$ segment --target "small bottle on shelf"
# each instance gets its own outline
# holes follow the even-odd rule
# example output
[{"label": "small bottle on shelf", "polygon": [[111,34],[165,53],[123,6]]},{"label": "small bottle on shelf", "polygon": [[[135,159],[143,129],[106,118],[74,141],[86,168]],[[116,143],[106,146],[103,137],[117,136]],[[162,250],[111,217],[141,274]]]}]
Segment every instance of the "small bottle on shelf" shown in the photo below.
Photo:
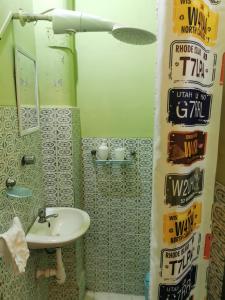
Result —
[{"label": "small bottle on shelf", "polygon": [[107,141],[105,139],[99,147],[97,151],[97,158],[100,160],[107,160],[108,158],[109,153],[109,149],[107,145]]}]

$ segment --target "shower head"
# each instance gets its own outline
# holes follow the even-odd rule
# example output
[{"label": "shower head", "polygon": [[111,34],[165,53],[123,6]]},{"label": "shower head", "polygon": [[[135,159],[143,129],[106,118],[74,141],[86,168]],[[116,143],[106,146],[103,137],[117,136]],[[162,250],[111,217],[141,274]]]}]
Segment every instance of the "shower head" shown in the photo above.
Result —
[{"label": "shower head", "polygon": [[146,30],[135,28],[117,24],[99,17],[84,13],[76,11],[65,10],[59,9],[54,9],[52,15],[53,30],[55,34],[62,33],[75,32],[108,32],[112,34],[112,36],[121,41],[130,44],[139,45],[143,45],[150,44],[156,41],[156,36],[152,33]]},{"label": "shower head", "polygon": [[112,34],[112,36],[121,41],[130,44],[139,45],[143,45],[150,44],[156,41],[156,36],[152,33],[146,30],[130,27],[118,24],[102,18],[81,12],[61,9],[51,9],[41,14],[29,14],[25,13],[21,10],[17,13],[11,14],[8,19],[6,23],[7,23],[1,31],[0,29],[0,37],[2,36],[6,29],[8,23],[10,22],[11,18],[20,20],[22,27],[28,22],[36,22],[40,20],[48,21],[52,22],[54,34],[59,34],[83,32],[108,32]]},{"label": "shower head", "polygon": [[114,37],[115,38],[122,42],[135,45],[145,45],[153,43],[156,41],[156,36],[152,33],[146,30],[141,29],[137,28],[115,25],[112,30],[112,34]]}]

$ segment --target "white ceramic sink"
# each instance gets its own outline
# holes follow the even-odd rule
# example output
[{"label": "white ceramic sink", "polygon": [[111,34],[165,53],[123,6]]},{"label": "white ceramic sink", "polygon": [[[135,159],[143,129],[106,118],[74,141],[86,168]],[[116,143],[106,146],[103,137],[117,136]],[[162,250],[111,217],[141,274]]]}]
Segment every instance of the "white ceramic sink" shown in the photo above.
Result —
[{"label": "white ceramic sink", "polygon": [[89,227],[90,223],[90,218],[88,214],[84,211],[79,209],[74,208],[60,207],[54,207],[50,208],[46,208],[46,216],[53,214],[58,214],[58,217],[54,218],[50,218],[44,223],[38,223],[39,217],[36,220],[30,229],[26,237],[29,249],[57,248],[60,248],[67,244],[72,242],[81,236],[86,232]]}]

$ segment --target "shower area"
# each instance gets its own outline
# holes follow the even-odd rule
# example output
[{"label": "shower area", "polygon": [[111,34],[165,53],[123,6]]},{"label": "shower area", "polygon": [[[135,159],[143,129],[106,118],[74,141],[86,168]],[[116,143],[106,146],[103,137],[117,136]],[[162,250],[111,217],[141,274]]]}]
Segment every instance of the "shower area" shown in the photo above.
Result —
[{"label": "shower area", "polygon": [[[143,1],[143,8],[139,0],[130,5],[129,1],[112,1],[109,8],[105,1],[96,2],[95,6],[92,1],[54,0],[41,3],[23,0],[19,11],[17,0],[13,0],[12,5],[4,1],[4,16],[0,14],[0,24],[7,20],[1,28],[0,53],[0,60],[14,66],[14,61],[10,53],[16,49],[33,57],[38,71],[40,124],[37,130],[21,134],[20,119],[29,127],[35,119],[31,108],[23,107],[21,116],[17,114],[17,105],[13,78],[14,70],[6,65],[6,75],[0,74],[0,151],[4,154],[0,159],[0,185],[1,189],[0,208],[0,227],[3,232],[9,228],[13,214],[17,214],[27,233],[40,208],[45,207],[55,207],[80,208],[89,214],[91,222],[90,228],[83,237],[62,248],[62,257],[66,274],[66,282],[60,286],[54,277],[35,279],[36,269],[55,269],[55,254],[41,250],[31,250],[26,272],[19,277],[12,275],[5,264],[0,259],[0,298],[14,300],[30,299],[101,300],[115,299],[134,300],[144,299],[144,278],[150,267],[152,184],[153,140],[153,114],[155,54],[155,36],[147,30],[156,31],[155,1]],[[5,181],[9,175],[33,191],[33,197],[25,201],[14,200],[11,207],[4,204],[9,200],[5,196]],[[109,162],[99,163],[97,157],[92,153],[97,152],[103,141],[107,144]],[[21,167],[21,158],[25,155],[35,156],[35,164]],[[115,150],[123,148],[125,153],[122,163],[113,162]],[[87,12],[82,14],[72,12],[69,16],[65,10],[74,10]],[[11,88],[3,89],[4,75]],[[77,32],[76,37],[67,34],[66,28]],[[59,8],[51,16],[53,6]],[[75,27],[71,29],[71,18]],[[67,16],[62,22],[61,15]],[[140,23],[140,15],[144,16]]]},{"label": "shower area", "polygon": [[136,157],[131,165],[119,167],[117,166],[95,166],[90,155],[91,150],[96,148],[101,144],[101,139],[97,138],[84,138],[82,141],[83,159],[84,183],[84,208],[89,214],[92,220],[90,228],[85,237],[85,261],[87,273],[86,276],[88,290],[123,294],[144,295],[144,278],[150,267],[149,258],[150,260],[150,226],[151,204],[152,159],[152,139],[142,138],[135,138],[120,139],[112,138],[107,140],[111,151],[117,147],[124,147],[129,151],[131,150],[136,152]]},{"label": "shower area", "polygon": [[[84,209],[91,216],[91,226],[84,239],[84,246],[86,273],[86,285],[89,292],[86,300],[99,299],[144,299],[144,281],[146,273],[150,270],[151,221],[153,145],[153,107],[155,75],[154,73],[156,44],[144,46],[134,46],[120,43],[101,33],[94,34],[86,33],[83,35],[77,35],[76,40],[78,67],[78,78],[77,93],[81,116],[82,136],[83,200]],[[140,19],[135,13],[139,10],[143,22],[140,28],[151,28],[152,33],[156,31],[156,1],[143,1],[142,5],[137,1],[133,1],[131,10],[127,15],[126,11],[130,5],[130,1],[114,1],[110,9],[105,1],[100,1],[98,8],[92,1],[76,1],[77,10],[91,11],[95,14],[103,15],[109,19],[116,20],[123,15],[126,24],[135,24],[134,16]],[[96,164],[91,153],[99,148],[104,141],[109,149],[109,154],[112,158],[116,148],[122,148],[126,149],[126,158],[131,160],[131,164],[123,165],[102,165]],[[144,78],[140,86],[140,78]],[[136,153],[132,157],[131,153]]]}]

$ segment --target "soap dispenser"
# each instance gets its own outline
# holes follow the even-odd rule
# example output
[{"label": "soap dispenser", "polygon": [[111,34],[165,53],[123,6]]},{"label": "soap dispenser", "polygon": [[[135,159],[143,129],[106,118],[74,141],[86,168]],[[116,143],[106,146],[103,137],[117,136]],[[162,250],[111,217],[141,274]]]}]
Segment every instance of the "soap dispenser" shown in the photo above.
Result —
[{"label": "soap dispenser", "polygon": [[97,158],[100,160],[107,160],[108,158],[109,153],[109,149],[107,145],[107,141],[105,139],[99,147],[97,153]]}]

